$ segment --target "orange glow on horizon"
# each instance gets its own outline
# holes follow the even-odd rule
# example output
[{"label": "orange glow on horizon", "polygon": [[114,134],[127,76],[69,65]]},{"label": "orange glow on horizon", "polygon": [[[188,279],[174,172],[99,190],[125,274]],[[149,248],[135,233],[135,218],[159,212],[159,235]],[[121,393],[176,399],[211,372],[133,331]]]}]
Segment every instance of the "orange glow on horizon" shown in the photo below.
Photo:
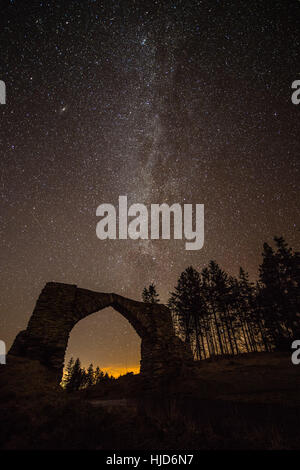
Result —
[{"label": "orange glow on horizon", "polygon": [[121,366],[115,365],[111,365],[113,366],[102,367],[101,370],[105,373],[109,373],[107,374],[111,375],[116,378],[120,376],[120,375],[124,375],[132,371],[135,375],[136,374],[140,373],[140,367],[139,365],[135,365],[124,367],[126,366],[120,365]]},{"label": "orange glow on horizon", "polygon": [[[124,375],[128,373],[133,372],[133,374],[139,374],[140,372],[140,365],[125,366],[123,365],[113,365],[105,367],[101,367],[101,371],[105,372],[103,373],[108,373],[109,376],[113,376],[114,378],[118,378],[119,376]],[[63,374],[62,381],[63,381],[66,375],[66,369],[64,369]],[[84,367],[87,371],[87,366],[81,366]],[[94,369],[95,371],[95,366]]]}]

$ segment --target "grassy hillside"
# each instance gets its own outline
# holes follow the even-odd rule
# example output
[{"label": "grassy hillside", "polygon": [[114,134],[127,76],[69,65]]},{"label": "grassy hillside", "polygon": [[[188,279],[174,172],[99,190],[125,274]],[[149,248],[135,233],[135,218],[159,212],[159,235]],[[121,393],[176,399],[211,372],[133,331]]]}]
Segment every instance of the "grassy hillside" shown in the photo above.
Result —
[{"label": "grassy hillside", "polygon": [[300,441],[297,428],[300,421],[300,368],[291,364],[290,355],[260,353],[225,359],[203,361],[179,375],[162,381],[159,387],[153,388],[153,384],[148,384],[146,389],[140,376],[130,375],[121,377],[112,383],[69,394],[51,384],[47,370],[37,362],[14,358],[9,358],[8,364],[0,368],[0,447],[8,449],[32,448],[37,449],[180,449],[300,449]]}]

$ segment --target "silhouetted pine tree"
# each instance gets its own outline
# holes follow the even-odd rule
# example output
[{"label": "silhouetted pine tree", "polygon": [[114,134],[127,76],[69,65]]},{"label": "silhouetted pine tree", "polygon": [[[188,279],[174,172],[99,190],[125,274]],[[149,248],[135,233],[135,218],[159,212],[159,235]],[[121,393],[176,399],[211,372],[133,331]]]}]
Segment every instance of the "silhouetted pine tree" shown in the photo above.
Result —
[{"label": "silhouetted pine tree", "polygon": [[249,280],[249,275],[240,267],[239,279],[238,281],[239,287],[237,303],[239,311],[239,317],[241,321],[243,334],[247,351],[250,352],[263,351],[261,350],[269,351],[270,347],[266,332],[263,316],[261,314],[257,300],[257,296],[259,291],[259,285],[254,286]]},{"label": "silhouetted pine tree", "polygon": [[66,389],[69,382],[71,378],[72,374],[73,367],[74,365],[74,361],[73,357],[71,357],[66,367],[66,370],[63,376],[62,385],[62,387]]},{"label": "silhouetted pine tree", "polygon": [[219,316],[217,310],[216,293],[212,279],[212,274],[210,269],[204,268],[201,273],[201,290],[202,298],[204,299],[206,316],[207,331],[209,332],[209,342],[211,354],[212,355],[224,354],[221,333],[221,324],[219,320]]},{"label": "silhouetted pine tree", "polygon": [[85,381],[87,387],[93,386],[95,383],[95,376],[93,366],[93,364],[90,364],[87,370]]},{"label": "silhouetted pine tree", "polygon": [[66,384],[65,388],[68,392],[75,391],[76,391],[83,387],[85,383],[85,375],[84,371],[81,367],[81,364],[79,358],[77,358],[72,368],[70,376],[68,381]]},{"label": "silhouetted pine tree", "polygon": [[206,309],[211,317],[212,325],[212,330],[215,337],[215,353],[223,355],[223,354],[228,353],[227,346],[225,326],[224,313],[220,308],[220,297],[221,293],[219,289],[223,288],[223,273],[215,261],[210,261],[208,268],[204,268],[202,272],[202,290],[206,305]]},{"label": "silhouetted pine tree", "polygon": [[175,320],[186,343],[190,344],[194,350],[196,359],[200,359],[207,356],[203,338],[204,334],[204,307],[200,292],[200,275],[191,265],[181,274],[175,289],[171,294],[168,304],[170,308],[175,315]]},{"label": "silhouetted pine tree", "polygon": [[263,260],[259,270],[260,275],[259,278],[260,289],[258,295],[258,303],[265,325],[269,339],[273,344],[276,349],[290,349],[291,341],[299,335],[300,329],[299,323],[300,309],[299,287],[300,271],[300,254],[292,250],[286,243],[282,237],[275,237],[274,240],[278,251],[274,251],[272,247],[265,243],[263,247]]},{"label": "silhouetted pine tree", "polygon": [[240,266],[239,279],[232,279],[232,292],[233,300],[237,315],[239,331],[240,335],[239,335],[241,346],[241,351],[250,352],[257,351],[257,342],[255,332],[255,325],[253,324],[254,316],[252,306],[253,305],[254,289],[253,285],[250,283],[248,274]]},{"label": "silhouetted pine tree", "polygon": [[102,381],[103,381],[104,374],[102,370],[100,370],[99,366],[97,366],[95,372],[95,384],[97,384],[101,382]]},{"label": "silhouetted pine tree", "polygon": [[159,303],[159,295],[156,290],[156,287],[154,283],[151,283],[148,288],[144,287],[142,294],[142,298],[143,302],[148,303],[153,303],[151,304],[158,303]]}]

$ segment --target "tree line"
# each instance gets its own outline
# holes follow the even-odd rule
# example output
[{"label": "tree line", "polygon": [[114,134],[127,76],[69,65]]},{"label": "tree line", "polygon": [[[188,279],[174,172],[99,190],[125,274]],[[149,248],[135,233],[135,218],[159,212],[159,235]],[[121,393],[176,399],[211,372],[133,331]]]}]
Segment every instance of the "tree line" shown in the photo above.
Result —
[{"label": "tree line", "polygon": [[[258,279],[256,283],[251,282],[248,273],[241,267],[238,277],[230,276],[213,260],[209,262],[208,266],[199,271],[191,266],[187,267],[181,274],[170,296],[167,304],[171,311],[176,334],[191,347],[196,361],[212,357],[262,351],[289,350],[294,339],[300,339],[300,253],[293,250],[282,237],[274,237],[275,248],[264,242]],[[61,385],[68,391],[78,390],[97,384],[115,380],[115,378],[101,371],[99,367],[94,368],[91,363],[86,371],[81,365],[80,360],[71,358],[66,368]],[[155,284],[152,283],[142,291],[142,300],[147,303],[159,303],[159,296]]]},{"label": "tree line", "polygon": [[[300,339],[300,253],[292,250],[282,237],[274,237],[275,249],[266,243],[263,244],[262,262],[259,267],[259,278],[256,283],[250,282],[248,273],[244,269],[240,268],[238,277],[230,276],[214,261],[210,261],[208,266],[199,271],[190,266],[182,272],[174,289],[170,294],[168,305],[172,313],[176,333],[187,343],[191,346],[195,359],[199,360],[222,355],[235,355],[247,352],[282,350],[290,350],[293,339]],[[144,289],[142,297],[145,302],[156,303],[159,299],[155,285],[151,284],[148,289]]]},{"label": "tree line", "polygon": [[62,387],[68,392],[80,390],[94,385],[106,383],[115,380],[115,378],[107,373],[105,373],[97,366],[94,370],[93,364],[90,364],[88,368],[86,369],[81,366],[81,362],[79,358],[75,359],[71,357],[67,365],[62,381]]}]

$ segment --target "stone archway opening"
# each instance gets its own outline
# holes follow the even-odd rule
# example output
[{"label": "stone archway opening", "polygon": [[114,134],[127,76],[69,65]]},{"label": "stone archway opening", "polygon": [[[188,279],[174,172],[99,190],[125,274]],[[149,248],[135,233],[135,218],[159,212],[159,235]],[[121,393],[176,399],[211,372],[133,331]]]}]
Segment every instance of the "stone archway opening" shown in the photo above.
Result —
[{"label": "stone archway opening", "polygon": [[60,383],[62,377],[65,354],[71,330],[81,320],[98,311],[111,307],[121,314],[132,326],[141,339],[141,376],[151,379],[175,372],[180,373],[181,367],[193,361],[191,350],[175,334],[170,311],[166,306],[159,304],[148,304],[132,300],[113,293],[102,293],[79,288],[75,285],[51,282],[46,284],[38,299],[33,313],[26,329],[18,334],[10,350],[9,354],[37,360],[51,371],[55,382]]},{"label": "stone archway opening", "polygon": [[119,313],[111,307],[100,310],[80,320],[73,328],[70,333],[65,354],[64,364],[65,368],[71,357],[80,359],[82,367],[87,368],[91,363],[95,369],[98,365],[103,372],[116,377],[131,372],[135,374],[140,372],[141,350],[141,338],[127,320]]}]

